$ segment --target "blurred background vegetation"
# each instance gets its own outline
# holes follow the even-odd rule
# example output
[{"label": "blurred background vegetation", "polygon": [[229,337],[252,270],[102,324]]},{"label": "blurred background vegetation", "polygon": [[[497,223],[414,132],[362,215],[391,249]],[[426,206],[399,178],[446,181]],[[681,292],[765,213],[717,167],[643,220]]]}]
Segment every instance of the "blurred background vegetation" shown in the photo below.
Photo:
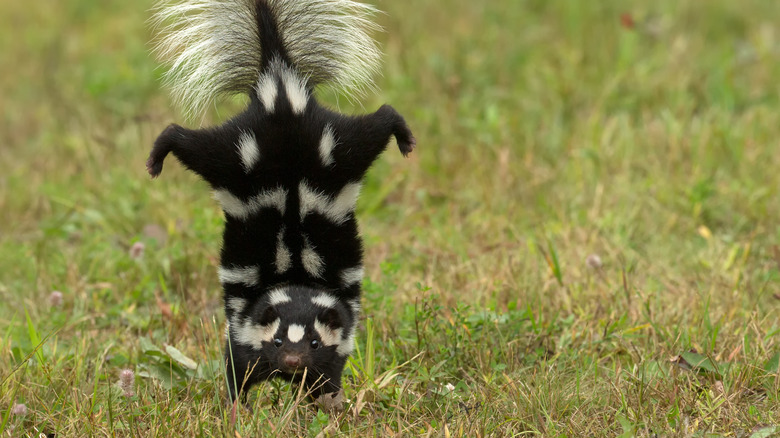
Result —
[{"label": "blurred background vegetation", "polygon": [[[418,139],[418,149],[406,161],[391,147],[372,170],[357,209],[367,255],[361,355],[350,370],[348,397],[371,394],[371,405],[334,419],[301,409],[288,420],[274,403],[259,396],[254,418],[244,425],[249,436],[281,426],[292,436],[335,430],[358,436],[380,424],[397,436],[432,434],[582,436],[694,436],[765,433],[778,423],[778,306],[780,302],[780,153],[780,2],[761,0],[609,1],[545,0],[423,0],[415,2],[378,1],[385,32],[377,35],[386,54],[380,92],[355,105],[331,95],[322,99],[345,112],[364,112],[389,102],[406,117]],[[72,433],[86,426],[92,434],[203,433],[203,423],[230,430],[219,402],[223,388],[218,371],[189,370],[164,345],[173,345],[200,364],[218,365],[222,316],[216,269],[223,217],[204,184],[172,161],[159,181],[150,181],[143,164],[154,137],[171,121],[183,122],[160,85],[161,70],[151,55],[150,0],[46,0],[0,3],[0,358],[0,427]],[[146,371],[136,398],[110,411],[112,389],[121,368]],[[242,107],[241,98],[217,104],[198,125],[223,121]],[[30,408],[24,419],[10,414],[18,402]],[[63,293],[63,304],[52,306],[49,296],[55,290]],[[375,381],[385,370],[398,370],[385,381]]]}]

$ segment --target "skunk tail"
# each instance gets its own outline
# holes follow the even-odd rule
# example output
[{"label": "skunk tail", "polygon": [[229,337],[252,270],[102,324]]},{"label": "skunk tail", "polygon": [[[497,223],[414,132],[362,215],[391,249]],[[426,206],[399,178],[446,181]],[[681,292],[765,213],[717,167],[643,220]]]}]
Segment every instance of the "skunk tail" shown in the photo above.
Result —
[{"label": "skunk tail", "polygon": [[252,92],[262,74],[276,62],[281,61],[296,70],[305,81],[307,89],[322,86],[354,96],[373,89],[372,76],[377,73],[381,54],[369,33],[380,28],[369,19],[378,11],[373,6],[350,0],[163,0],[156,6],[152,24],[160,33],[153,52],[171,67],[163,77],[177,105],[189,116],[200,115],[216,97]]}]

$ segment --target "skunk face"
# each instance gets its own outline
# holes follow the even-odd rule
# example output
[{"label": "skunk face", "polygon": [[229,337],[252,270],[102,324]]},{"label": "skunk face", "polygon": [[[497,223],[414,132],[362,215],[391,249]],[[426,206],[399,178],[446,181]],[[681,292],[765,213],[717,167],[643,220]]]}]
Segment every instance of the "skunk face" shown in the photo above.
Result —
[{"label": "skunk face", "polygon": [[283,286],[273,290],[243,312],[235,312],[229,322],[228,334],[233,363],[237,367],[235,375],[248,381],[261,380],[277,375],[295,381],[302,379],[305,371],[306,380],[310,387],[321,385],[337,386],[346,357],[353,349],[358,302],[342,302],[335,296],[322,290],[300,286]]},{"label": "skunk face", "polygon": [[352,349],[353,335],[349,322],[350,316],[346,309],[330,295],[309,290],[288,292],[292,300],[274,305],[267,306],[262,312],[261,320],[268,326],[279,326],[270,343],[264,342],[261,354],[271,367],[286,374],[298,374],[303,372],[304,368],[308,368],[310,373],[322,373],[322,365],[332,363],[340,356],[344,356]]}]

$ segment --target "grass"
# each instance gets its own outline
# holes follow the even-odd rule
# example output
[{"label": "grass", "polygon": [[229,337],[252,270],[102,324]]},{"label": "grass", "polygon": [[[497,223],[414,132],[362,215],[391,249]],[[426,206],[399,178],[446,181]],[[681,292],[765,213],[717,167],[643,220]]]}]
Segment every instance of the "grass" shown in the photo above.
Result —
[{"label": "grass", "polygon": [[[379,94],[362,102],[369,111],[388,101],[407,117],[418,139],[419,148],[407,161],[391,148],[371,171],[357,211],[366,245],[365,317],[345,381],[348,409],[339,416],[318,411],[294,388],[277,382],[259,386],[252,396],[253,412],[241,412],[233,425],[223,402],[225,384],[219,360],[223,318],[216,272],[222,217],[205,184],[173,163],[159,181],[149,181],[143,163],[154,138],[170,121],[182,121],[159,84],[160,71],[149,53],[149,1],[66,0],[55,2],[0,2],[0,300],[0,436],[264,436],[581,436],[760,437],[780,433],[778,314],[780,303],[780,158],[776,147],[780,131],[780,4],[761,0],[611,1],[466,1],[381,2],[386,60]],[[238,100],[217,106],[203,122],[216,123],[240,108]],[[134,394],[127,397],[118,383],[122,369],[135,370]],[[63,294],[62,305],[51,305],[49,295],[56,290]],[[144,254],[133,258],[129,250],[140,241]],[[364,111],[340,101],[342,112]]]}]

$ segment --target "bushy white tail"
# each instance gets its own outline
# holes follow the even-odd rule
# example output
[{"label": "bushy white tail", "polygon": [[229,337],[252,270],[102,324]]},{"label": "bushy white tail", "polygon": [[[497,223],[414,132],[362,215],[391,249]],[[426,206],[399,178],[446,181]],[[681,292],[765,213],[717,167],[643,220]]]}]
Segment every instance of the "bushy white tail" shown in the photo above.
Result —
[{"label": "bushy white tail", "polygon": [[307,81],[309,86],[324,86],[351,96],[356,96],[374,88],[372,77],[377,73],[381,55],[376,43],[368,34],[379,27],[370,19],[377,11],[373,6],[349,0],[162,0],[156,7],[152,21],[159,33],[154,53],[171,67],[163,77],[176,103],[189,116],[201,115],[208,104],[219,96],[251,92],[261,72],[265,47],[261,44],[264,29],[259,29],[258,14],[268,10],[272,14],[284,49],[292,65]]}]

